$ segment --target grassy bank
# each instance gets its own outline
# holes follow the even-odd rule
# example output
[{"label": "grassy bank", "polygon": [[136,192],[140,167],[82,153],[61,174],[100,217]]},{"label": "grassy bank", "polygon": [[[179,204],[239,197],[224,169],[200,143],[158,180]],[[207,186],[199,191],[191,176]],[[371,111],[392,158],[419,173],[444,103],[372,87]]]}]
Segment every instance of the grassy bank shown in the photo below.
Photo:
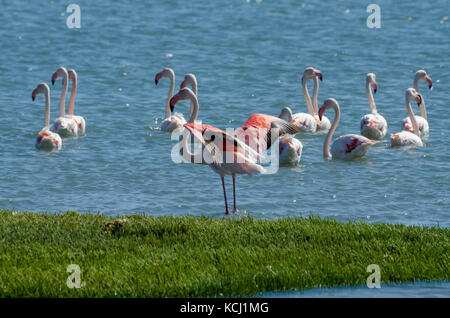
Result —
[{"label": "grassy bank", "polygon": [[[161,217],[127,216],[122,219],[96,215],[82,215],[75,213],[52,215],[17,213],[0,210],[0,297],[124,297],[178,297],[246,295],[267,291],[308,288],[317,286],[364,285],[369,274],[365,271],[369,264],[377,264],[381,267],[381,283],[433,279],[450,279],[449,259],[450,243],[450,229],[445,229],[383,224],[344,223],[316,218],[300,218],[269,220],[241,219],[219,219],[188,217]],[[80,289],[67,287],[66,282],[70,274],[66,271],[68,264],[78,264],[81,270],[81,281],[86,284]]]}]

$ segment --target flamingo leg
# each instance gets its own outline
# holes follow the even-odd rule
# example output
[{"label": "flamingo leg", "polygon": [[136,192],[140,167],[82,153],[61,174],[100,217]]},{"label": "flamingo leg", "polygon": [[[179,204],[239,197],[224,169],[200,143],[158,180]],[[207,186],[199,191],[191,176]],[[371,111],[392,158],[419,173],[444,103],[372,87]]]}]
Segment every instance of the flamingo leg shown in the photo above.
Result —
[{"label": "flamingo leg", "polygon": [[227,202],[226,189],[225,190],[224,176],[221,176],[222,185],[224,194],[224,198],[226,211],[226,214],[230,214],[229,213]]},{"label": "flamingo leg", "polygon": [[236,200],[235,185],[235,176],[233,173],[232,177],[233,181],[233,197],[234,209],[233,211],[234,213],[237,212],[236,205]]}]

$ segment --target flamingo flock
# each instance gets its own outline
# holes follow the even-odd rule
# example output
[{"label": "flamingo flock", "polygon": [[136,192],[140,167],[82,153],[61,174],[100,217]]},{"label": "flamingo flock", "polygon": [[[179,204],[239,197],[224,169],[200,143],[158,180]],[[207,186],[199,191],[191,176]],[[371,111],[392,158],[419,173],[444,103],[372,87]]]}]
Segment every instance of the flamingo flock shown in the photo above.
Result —
[{"label": "flamingo flock", "polygon": [[[57,78],[61,77],[63,86],[61,94],[59,107],[60,111],[59,117],[55,120],[54,124],[50,124],[50,87],[45,83],[41,83],[32,91],[32,100],[34,101],[38,94],[44,94],[46,107],[45,110],[45,116],[44,127],[38,134],[35,145],[38,149],[50,151],[56,151],[62,149],[62,138],[77,137],[85,134],[86,125],[85,119],[81,116],[74,115],[74,106],[77,87],[77,74],[75,70],[71,69],[68,71],[63,67],[59,67],[53,74],[51,78],[52,85],[56,83]],[[66,97],[68,91],[69,79],[72,81],[72,87],[67,116],[65,113]]]},{"label": "flamingo flock", "polygon": [[[319,80],[323,81],[322,71],[308,66],[304,71],[301,80],[302,92],[305,100],[307,112],[294,113],[289,106],[283,107],[278,116],[256,113],[249,116],[242,126],[236,128],[232,134],[213,126],[196,122],[199,115],[198,84],[196,76],[191,73],[185,75],[178,91],[175,95],[175,72],[170,68],[165,68],[154,77],[156,86],[164,78],[171,80],[165,107],[165,116],[161,123],[161,131],[166,132],[180,132],[182,136],[180,144],[180,155],[189,163],[207,165],[220,176],[224,197],[226,214],[230,214],[225,186],[225,176],[230,175],[233,183],[233,212],[237,212],[236,201],[236,175],[244,174],[251,175],[266,174],[268,169],[263,165],[269,150],[275,155],[280,165],[295,166],[299,164],[303,150],[303,145],[296,134],[315,134],[326,133],[323,145],[323,157],[329,159],[350,160],[365,156],[373,145],[383,142],[388,130],[387,120],[377,111],[374,96],[378,89],[375,73],[367,73],[365,80],[366,94],[371,112],[362,117],[360,123],[360,135],[348,134],[332,139],[341,118],[341,106],[335,98],[327,98],[319,108],[318,101]],[[37,136],[35,146],[41,150],[59,151],[62,147],[62,138],[72,138],[84,135],[86,131],[86,122],[83,117],[74,114],[74,108],[78,78],[75,70],[59,67],[50,78],[53,86],[59,77],[63,80],[59,107],[59,117],[50,124],[50,86],[41,82],[32,92],[32,101],[40,94],[45,95],[45,113],[44,126]],[[424,98],[419,91],[419,81],[424,81],[432,89],[432,80],[424,70],[419,70],[415,74],[412,88],[408,88],[405,93],[405,101],[408,117],[404,118],[401,125],[401,131],[390,135],[391,147],[416,146],[420,147],[424,145],[422,138],[430,134]],[[176,104],[182,100],[190,100],[189,120],[187,121],[182,113],[174,112]],[[190,151],[192,140],[198,141],[201,149],[194,153]],[[66,99],[70,80],[72,85],[67,114],[66,113]],[[334,110],[333,123],[323,114],[330,109]],[[416,102],[420,111],[420,116],[414,114],[411,99]],[[307,86],[309,80],[315,82],[311,99]],[[270,149],[273,144],[279,145],[274,149]]]},{"label": "flamingo flock", "polygon": [[[341,117],[341,108],[336,98],[327,98],[319,109],[318,98],[319,80],[323,81],[322,71],[308,66],[304,71],[301,80],[302,90],[308,112],[294,113],[289,106],[282,108],[278,117],[266,114],[251,114],[245,123],[231,134],[213,126],[195,122],[199,113],[197,80],[194,74],[186,74],[178,92],[174,96],[175,72],[168,67],[155,76],[156,85],[162,77],[168,77],[171,82],[167,100],[165,118],[161,124],[161,131],[171,132],[184,127],[180,150],[180,154],[189,163],[207,165],[220,175],[224,197],[226,214],[230,213],[228,205],[225,183],[225,175],[231,175],[233,184],[233,212],[237,212],[236,201],[236,175],[241,174],[254,175],[267,173],[266,169],[262,164],[262,158],[274,142],[278,141],[278,153],[279,164],[295,166],[300,162],[303,145],[296,135],[302,133],[315,134],[319,132],[327,133],[323,145],[323,156],[327,159],[351,160],[365,156],[372,146],[383,141],[388,131],[387,121],[377,110],[373,94],[378,90],[375,73],[368,73],[365,80],[367,97],[371,113],[362,116],[360,123],[360,135],[349,134],[338,137],[332,143],[332,139]],[[414,88],[406,89],[406,105],[408,117],[403,120],[401,132],[390,135],[391,146],[424,146],[421,137],[428,134],[428,124],[423,96],[418,91],[418,80],[426,81],[431,89],[432,83],[431,79],[424,70],[418,70],[414,78]],[[190,118],[187,123],[182,113],[174,113],[175,105],[181,100],[190,100]],[[190,135],[199,141],[202,147],[195,154],[190,151]],[[412,98],[416,101],[421,112],[421,116],[415,116],[410,103]],[[334,111],[333,124],[324,114],[331,107]],[[314,84],[312,99],[307,87],[308,80],[313,80]]]}]

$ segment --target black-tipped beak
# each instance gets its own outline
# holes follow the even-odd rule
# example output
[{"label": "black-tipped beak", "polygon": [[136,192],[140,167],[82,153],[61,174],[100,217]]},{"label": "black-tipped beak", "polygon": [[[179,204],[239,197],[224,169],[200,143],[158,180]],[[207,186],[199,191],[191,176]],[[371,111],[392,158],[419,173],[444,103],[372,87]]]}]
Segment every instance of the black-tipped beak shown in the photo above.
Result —
[{"label": "black-tipped beak", "polygon": [[432,83],[431,83],[428,85],[430,90],[431,88],[432,90]]},{"label": "black-tipped beak", "polygon": [[54,85],[55,81],[56,80],[52,80],[52,85]]},{"label": "black-tipped beak", "polygon": [[170,99],[170,109],[172,113],[173,111],[175,106],[178,101],[178,97],[176,95],[174,96]]},{"label": "black-tipped beak", "polygon": [[36,100],[35,99],[35,96],[32,96],[32,101]]},{"label": "black-tipped beak", "polygon": [[420,106],[422,102],[422,96],[420,95],[418,95],[418,99],[416,101],[418,106]]},{"label": "black-tipped beak", "polygon": [[155,83],[157,86],[158,82],[158,81],[155,77]]},{"label": "black-tipped beak", "polygon": [[374,93],[378,92],[377,91],[377,88],[374,88]]},{"label": "black-tipped beak", "polygon": [[323,81],[323,76],[321,74],[319,77],[320,81]]}]

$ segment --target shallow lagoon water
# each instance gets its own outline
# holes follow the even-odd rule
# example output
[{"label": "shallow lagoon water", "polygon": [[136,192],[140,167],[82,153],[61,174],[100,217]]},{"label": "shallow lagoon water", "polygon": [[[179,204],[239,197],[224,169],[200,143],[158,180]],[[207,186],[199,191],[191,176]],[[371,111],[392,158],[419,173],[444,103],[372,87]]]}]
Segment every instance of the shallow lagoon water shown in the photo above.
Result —
[{"label": "shallow lagoon water", "polygon": [[[96,212],[113,215],[145,212],[151,215],[204,215],[222,218],[224,211],[220,177],[207,167],[173,163],[169,153],[176,142],[159,130],[169,85],[167,78],[155,87],[154,76],[166,66],[175,69],[177,88],[186,72],[196,73],[199,84],[200,120],[220,128],[240,127],[252,112],[278,115],[283,106],[288,105],[296,112],[306,112],[300,80],[304,67],[313,66],[323,71],[324,79],[320,84],[319,103],[328,97],[335,97],[341,104],[342,116],[336,134],[359,133],[359,119],[369,111],[364,86],[366,72],[376,72],[379,89],[375,97],[379,112],[387,119],[390,133],[400,131],[400,122],[406,115],[404,90],[411,86],[415,71],[424,68],[433,79],[433,91],[421,84],[428,111],[430,134],[425,147],[412,149],[391,149],[388,142],[375,146],[364,159],[351,162],[327,161],[322,156],[323,135],[298,135],[304,146],[301,164],[298,168],[281,167],[277,174],[237,178],[237,195],[239,214],[261,218],[318,215],[344,221],[384,222],[449,227],[449,160],[450,150],[448,137],[449,67],[448,40],[450,32],[448,18],[442,8],[449,7],[447,0],[413,3],[406,1],[377,1],[382,9],[382,28],[368,29],[366,6],[359,1],[257,1],[236,0],[218,3],[163,1],[130,4],[125,1],[78,1],[81,11],[81,29],[69,29],[66,25],[66,2],[53,0],[46,4],[13,2],[3,3],[1,12],[0,85],[0,141],[4,146],[0,154],[0,208],[34,212],[75,210],[81,213]],[[42,127],[45,101],[41,95],[32,103],[31,92],[40,81],[50,83],[51,74],[61,65],[77,69],[79,81],[75,112],[85,117],[87,124],[87,136],[64,141],[62,151],[55,153],[38,152],[34,147],[35,137]],[[61,85],[60,80],[51,88],[52,120],[56,118]],[[188,113],[188,102],[179,102],[176,110]],[[231,178],[227,177],[227,184],[231,203]]]},{"label": "shallow lagoon water", "polygon": [[380,288],[369,288],[366,286],[344,287],[326,288],[317,288],[298,291],[274,292],[267,292],[255,297],[269,297],[273,298],[277,297],[288,298],[301,298],[305,297],[310,298],[314,297],[339,298],[425,298],[450,298],[450,281],[418,281],[416,282],[381,284]]}]

